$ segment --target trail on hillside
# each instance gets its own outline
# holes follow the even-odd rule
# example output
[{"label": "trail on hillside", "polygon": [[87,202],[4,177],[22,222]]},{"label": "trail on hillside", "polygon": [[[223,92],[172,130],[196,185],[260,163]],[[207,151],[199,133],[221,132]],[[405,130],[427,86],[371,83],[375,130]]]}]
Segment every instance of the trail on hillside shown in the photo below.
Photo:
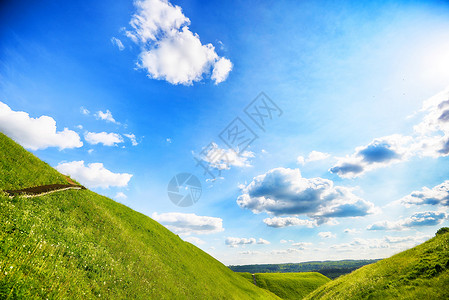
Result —
[{"label": "trail on hillside", "polygon": [[256,274],[252,274],[253,279],[254,283],[254,285],[258,286],[257,285],[255,275]]},{"label": "trail on hillside", "polygon": [[71,189],[76,190],[86,189],[85,187],[76,183],[68,177],[66,175],[66,178],[69,184],[54,184],[37,186],[23,189],[15,190],[3,190],[11,197],[17,196],[26,197],[36,197],[41,196],[52,193]]}]

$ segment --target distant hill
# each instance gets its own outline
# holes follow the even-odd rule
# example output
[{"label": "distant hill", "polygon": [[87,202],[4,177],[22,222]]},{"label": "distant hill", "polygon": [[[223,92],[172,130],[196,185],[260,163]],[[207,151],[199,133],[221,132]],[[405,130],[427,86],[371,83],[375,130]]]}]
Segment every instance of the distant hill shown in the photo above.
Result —
[{"label": "distant hill", "polygon": [[[94,298],[121,299],[278,299],[276,295],[257,287],[190,243],[184,241],[161,225],[150,218],[112,200],[87,190],[68,190],[33,198],[9,197],[0,191],[0,299],[68,299],[89,299]],[[55,184],[67,184],[66,178],[4,135],[0,133],[0,190],[25,188],[38,185]]]},{"label": "distant hill", "polygon": [[449,299],[449,233],[447,229],[442,229],[435,237],[420,245],[373,264],[365,266],[347,275],[341,277],[322,286],[310,294],[306,299]]},{"label": "distant hill", "polygon": [[363,266],[379,261],[378,258],[374,260],[351,260],[329,261],[315,261],[300,263],[270,264],[242,265],[229,266],[230,269],[236,272],[263,273],[277,273],[300,272],[318,272],[329,278],[334,279],[342,275],[347,274]]},{"label": "distant hill", "polygon": [[[298,300],[303,298],[314,290],[330,281],[330,279],[320,273],[314,272],[304,272],[302,273],[258,273],[254,274],[257,286],[263,288],[272,292],[283,299],[294,299]],[[238,273],[251,282],[254,282],[253,274],[247,273]]]}]

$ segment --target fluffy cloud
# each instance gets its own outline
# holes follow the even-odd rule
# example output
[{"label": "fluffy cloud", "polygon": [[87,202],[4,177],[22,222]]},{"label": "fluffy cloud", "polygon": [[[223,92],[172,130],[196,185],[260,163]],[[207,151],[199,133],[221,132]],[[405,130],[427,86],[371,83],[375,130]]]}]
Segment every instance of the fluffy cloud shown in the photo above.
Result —
[{"label": "fluffy cloud", "polygon": [[219,170],[227,170],[231,168],[231,166],[240,167],[250,167],[251,165],[249,160],[254,157],[254,153],[250,151],[244,151],[238,155],[233,149],[223,149],[219,147],[216,143],[212,142],[201,151],[199,158],[208,164],[212,168]]},{"label": "fluffy cloud", "polygon": [[195,214],[179,213],[172,212],[170,213],[161,213],[163,214],[153,213],[152,218],[160,223],[166,227],[174,233],[187,235],[194,234],[210,234],[225,231],[222,224],[223,220],[221,218],[205,216],[199,216]]},{"label": "fluffy cloud", "polygon": [[395,134],[390,136],[375,139],[369,144],[355,149],[355,153],[344,158],[340,158],[338,162],[329,171],[337,174],[342,177],[350,178],[359,176],[366,172],[380,167],[384,167],[401,161],[407,159],[411,156],[410,146],[414,140],[410,137]]},{"label": "fluffy cloud", "polygon": [[101,143],[102,144],[106,146],[114,146],[119,143],[123,143],[123,139],[119,134],[115,133],[109,133],[103,132],[99,133],[87,132],[85,135],[85,139],[89,144],[93,144],[93,145]]},{"label": "fluffy cloud", "polygon": [[56,122],[52,117],[46,116],[41,116],[38,118],[31,118],[28,113],[20,111],[14,111],[6,104],[0,101],[0,131],[7,135],[26,148],[32,150],[45,149],[49,147],[58,147],[60,150],[68,148],[78,148],[83,146],[79,135],[75,132],[66,128],[62,131],[57,131]]},{"label": "fluffy cloud", "polygon": [[304,250],[308,248],[308,247],[312,245],[312,243],[306,242],[296,242],[298,243],[294,243],[291,245],[295,247],[299,250]]},{"label": "fluffy cloud", "polygon": [[[276,216],[285,215],[295,216],[302,215],[306,215],[320,223],[326,222],[330,218],[364,216],[374,212],[374,206],[372,203],[360,198],[353,194],[349,188],[338,186],[334,186],[332,181],[321,178],[314,178],[308,179],[302,177],[299,169],[275,168],[262,175],[256,176],[250,184],[242,187],[242,194],[238,197],[237,202],[240,207],[252,210],[255,213],[265,212]],[[299,223],[304,222],[291,219],[277,219],[271,220],[269,219],[265,222],[274,225],[295,222]]]},{"label": "fluffy cloud", "polygon": [[334,234],[331,233],[333,232],[319,232],[318,235],[321,238],[334,238],[337,236]]},{"label": "fluffy cloud", "polygon": [[371,249],[386,249],[388,248],[401,250],[412,247],[421,243],[430,237],[422,235],[414,235],[412,236],[396,237],[390,236],[386,236],[380,239],[374,238],[371,239],[355,238],[352,242],[348,243],[337,244],[330,247],[332,249],[339,251],[357,251]]},{"label": "fluffy cloud", "polygon": [[217,84],[225,80],[232,69],[232,63],[228,59],[218,56],[212,44],[203,45],[198,35],[189,30],[190,20],[183,13],[179,6],[173,5],[166,0],[141,0],[135,2],[137,12],[133,16],[130,22],[132,30],[126,32],[127,36],[140,45],[142,49],[139,60],[138,66],[147,70],[149,78],[162,79],[174,84],[190,85],[194,82],[199,81],[203,78],[203,74],[209,74],[212,68],[212,79]]},{"label": "fluffy cloud", "polygon": [[102,187],[100,188],[119,187],[123,187],[127,186],[129,181],[133,175],[126,173],[114,173],[104,167],[102,163],[91,163],[86,166],[84,165],[84,161],[74,161],[72,162],[61,163],[56,166],[57,170],[62,173],[70,176],[78,181],[82,184],[88,187],[93,188]]},{"label": "fluffy cloud", "polygon": [[449,155],[449,88],[444,91],[432,97],[424,102],[420,113],[424,115],[419,123],[413,127],[414,132],[412,136],[405,136],[397,134],[385,137],[374,139],[371,143],[366,146],[358,147],[352,155],[340,158],[336,165],[328,171],[338,174],[339,176],[348,178],[360,176],[366,172],[395,163],[406,160],[414,156],[427,156],[436,158]]},{"label": "fluffy cloud", "polygon": [[114,198],[118,200],[126,200],[127,198],[126,194],[125,194],[122,192],[118,192],[115,196]]},{"label": "fluffy cloud", "polygon": [[300,164],[304,165],[305,163],[322,160],[326,159],[330,157],[330,154],[317,151],[313,150],[315,151],[310,152],[307,158],[305,158],[302,156],[298,156],[297,159],[297,163]]},{"label": "fluffy cloud", "polygon": [[129,138],[133,146],[137,146],[138,144],[136,137],[134,134],[124,134],[124,136],[128,138],[128,140]]},{"label": "fluffy cloud", "polygon": [[107,121],[108,122],[117,123],[115,119],[113,118],[112,113],[108,110],[105,111],[107,112],[98,111],[95,115],[98,119]]},{"label": "fluffy cloud", "polygon": [[258,239],[258,240],[255,238],[245,238],[231,237],[227,237],[224,243],[230,247],[237,247],[241,245],[260,244],[270,244],[270,242],[261,238]]},{"label": "fluffy cloud", "polygon": [[431,211],[425,212],[419,212],[414,214],[410,217],[400,220],[392,222],[390,221],[383,221],[375,223],[367,227],[368,230],[394,230],[398,231],[414,227],[429,226],[433,226],[441,224],[448,216],[445,212]]},{"label": "fluffy cloud", "polygon": [[300,219],[296,217],[276,217],[272,218],[267,218],[262,221],[267,225],[271,227],[277,228],[281,228],[291,226],[305,226],[309,228],[311,228],[315,226],[317,226],[317,222],[314,220],[310,220]]},{"label": "fluffy cloud", "polygon": [[404,205],[408,206],[412,204],[417,205],[436,205],[449,206],[449,180],[448,180],[430,189],[424,186],[421,191],[415,191],[400,200]]},{"label": "fluffy cloud", "polygon": [[120,51],[124,50],[125,47],[124,46],[120,39],[116,38],[117,37],[112,37],[111,39],[111,43],[116,46],[117,46]]}]

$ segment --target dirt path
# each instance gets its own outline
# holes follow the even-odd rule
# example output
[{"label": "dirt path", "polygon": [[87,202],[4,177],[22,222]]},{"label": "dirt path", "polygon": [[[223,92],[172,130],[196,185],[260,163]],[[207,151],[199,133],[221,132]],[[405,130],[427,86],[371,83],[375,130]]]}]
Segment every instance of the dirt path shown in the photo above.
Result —
[{"label": "dirt path", "polygon": [[252,274],[253,279],[254,283],[254,285],[258,286],[257,285],[255,275],[256,274]]},{"label": "dirt path", "polygon": [[87,189],[85,187],[74,183],[75,184],[55,184],[38,186],[24,189],[16,190],[3,190],[11,197],[17,196],[28,197],[35,197],[44,195],[56,192],[72,189],[76,190],[85,189]]}]

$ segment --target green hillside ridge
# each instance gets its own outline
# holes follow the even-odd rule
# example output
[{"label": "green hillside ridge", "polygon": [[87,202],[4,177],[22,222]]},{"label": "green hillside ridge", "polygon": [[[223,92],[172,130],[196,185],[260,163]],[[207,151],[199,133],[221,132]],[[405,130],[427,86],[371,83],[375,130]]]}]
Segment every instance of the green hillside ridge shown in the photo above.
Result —
[{"label": "green hillside ridge", "polygon": [[[270,291],[283,299],[302,299],[316,289],[330,281],[330,279],[320,273],[314,272],[303,272],[301,273],[258,273],[254,274],[256,279],[257,286]],[[252,274],[248,273],[238,273],[251,282],[253,282]]]},{"label": "green hillside ridge", "polygon": [[[278,299],[276,295],[255,286],[201,250],[180,238],[150,218],[110,199],[88,190],[70,190],[33,198],[10,198],[0,191],[0,299],[27,299],[31,298],[56,299],[89,299],[93,298],[124,299]],[[0,138],[0,189],[16,189],[43,184],[67,183],[62,175],[2,134]]]},{"label": "green hillside ridge", "polygon": [[442,229],[435,237],[420,245],[373,264],[365,266],[347,275],[341,277],[324,285],[308,295],[305,299],[449,299],[449,231]]}]

